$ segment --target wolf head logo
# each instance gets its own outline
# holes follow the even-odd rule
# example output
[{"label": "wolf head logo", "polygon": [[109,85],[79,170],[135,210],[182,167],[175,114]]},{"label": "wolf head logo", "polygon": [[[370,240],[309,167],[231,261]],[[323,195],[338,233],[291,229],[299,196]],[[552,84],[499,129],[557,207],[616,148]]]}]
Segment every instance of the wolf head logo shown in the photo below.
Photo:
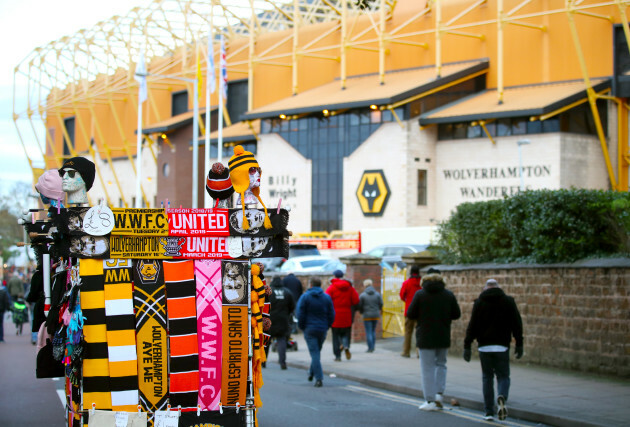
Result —
[{"label": "wolf head logo", "polygon": [[369,211],[373,210],[375,200],[381,195],[380,189],[376,178],[373,178],[372,182],[366,180],[363,190],[363,195],[367,201],[368,205]]},{"label": "wolf head logo", "polygon": [[157,260],[140,260],[138,268],[139,273],[145,282],[151,282],[155,281],[159,273],[159,266]]}]

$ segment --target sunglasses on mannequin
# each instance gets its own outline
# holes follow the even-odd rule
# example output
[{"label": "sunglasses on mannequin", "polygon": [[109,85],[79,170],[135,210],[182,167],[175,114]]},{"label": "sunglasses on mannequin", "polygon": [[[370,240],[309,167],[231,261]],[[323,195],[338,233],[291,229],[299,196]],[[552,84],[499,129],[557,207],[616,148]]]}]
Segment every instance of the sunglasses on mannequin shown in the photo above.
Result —
[{"label": "sunglasses on mannequin", "polygon": [[62,179],[67,172],[70,178],[74,178],[77,171],[75,170],[66,170],[68,171],[61,169],[63,170],[59,170],[59,174]]},{"label": "sunglasses on mannequin", "polygon": [[254,175],[257,171],[260,174],[262,174],[262,169],[259,167],[250,167],[249,169],[249,173],[250,175]]}]

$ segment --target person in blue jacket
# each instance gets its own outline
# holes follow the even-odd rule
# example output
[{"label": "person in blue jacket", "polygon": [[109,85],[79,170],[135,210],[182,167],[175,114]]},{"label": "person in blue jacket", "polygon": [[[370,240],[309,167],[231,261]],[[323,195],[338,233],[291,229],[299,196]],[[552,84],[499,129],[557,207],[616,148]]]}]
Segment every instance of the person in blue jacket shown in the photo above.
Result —
[{"label": "person in blue jacket", "polygon": [[331,298],[321,290],[321,280],[317,278],[313,277],[310,281],[309,289],[302,295],[298,301],[297,308],[298,327],[304,331],[304,336],[309,352],[311,359],[311,364],[308,373],[308,380],[311,381],[315,378],[315,387],[322,387],[323,383],[323,373],[321,363],[321,350],[326,338],[327,332],[334,320],[335,316],[333,304]]}]

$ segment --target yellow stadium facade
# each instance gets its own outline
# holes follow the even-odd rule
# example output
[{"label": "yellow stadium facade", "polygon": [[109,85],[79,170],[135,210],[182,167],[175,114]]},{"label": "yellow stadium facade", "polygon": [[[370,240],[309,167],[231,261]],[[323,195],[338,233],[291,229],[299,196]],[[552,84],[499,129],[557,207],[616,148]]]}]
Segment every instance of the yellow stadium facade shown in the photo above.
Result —
[{"label": "yellow stadium facade", "polygon": [[[14,114],[18,131],[23,120],[35,120],[38,111],[45,126],[45,137],[35,137],[47,168],[57,167],[65,156],[84,155],[96,160],[98,177],[90,194],[92,201],[103,198],[115,206],[133,205],[134,192],[138,94],[134,72],[141,48],[147,52],[148,101],[143,104],[142,196],[145,206],[159,206],[168,199],[172,206],[192,207],[193,83],[181,81],[201,75],[199,110],[197,206],[204,206],[205,168],[220,158],[225,165],[237,143],[254,153],[263,170],[261,195],[267,206],[292,206],[291,229],[298,232],[429,226],[447,218],[458,203],[502,198],[527,189],[589,188],[628,191],[628,98],[630,94],[630,58],[627,1],[376,0],[364,11],[352,1],[295,2],[253,2],[240,16],[226,18],[229,1],[209,5],[193,1],[165,2],[116,20],[114,27],[129,24],[129,36],[111,36],[106,23],[94,30],[94,38],[74,36],[75,43],[56,43],[57,58],[72,57],[63,80],[40,64],[37,76],[23,63],[16,67],[16,75],[26,75],[30,90],[28,106]],[[217,87],[220,82],[220,38],[224,37],[228,101],[220,108],[219,88],[210,96],[210,159],[204,159],[204,147],[208,59],[206,35],[212,33],[212,56]],[[163,8],[179,9],[180,28],[170,29]],[[41,50],[32,54],[34,64],[51,61]],[[35,157],[32,148],[23,143],[29,160]],[[219,138],[224,143],[220,155],[217,148]],[[33,92],[44,94],[31,102]],[[100,47],[99,53],[82,45]]]}]

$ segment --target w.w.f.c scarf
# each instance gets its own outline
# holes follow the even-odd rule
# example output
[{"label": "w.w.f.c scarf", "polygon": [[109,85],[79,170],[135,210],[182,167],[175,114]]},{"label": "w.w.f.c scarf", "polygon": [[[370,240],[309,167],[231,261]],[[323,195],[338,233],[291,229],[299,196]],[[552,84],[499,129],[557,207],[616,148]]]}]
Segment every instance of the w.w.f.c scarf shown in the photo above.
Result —
[{"label": "w.w.f.c scarf", "polygon": [[249,328],[248,315],[248,309],[250,293],[248,262],[230,261],[222,261],[223,308],[222,323],[223,337],[227,337],[222,350],[223,354],[222,369],[221,402],[223,406],[244,406],[246,402],[246,391],[248,372]]},{"label": "w.w.f.c scarf", "polygon": [[138,363],[140,403],[143,410],[151,413],[151,420],[155,411],[166,409],[168,394],[168,358],[166,324],[166,299],[163,264],[161,260],[134,260],[133,265],[134,294]]},{"label": "w.w.f.c scarf", "polygon": [[84,351],[83,368],[83,408],[91,408],[93,403],[100,409],[111,409],[112,407],[108,353],[104,290],[103,261],[98,259],[80,259],[81,293],[80,300],[82,313],[85,318],[83,329],[84,338],[86,343]]},{"label": "w.w.f.c scarf", "polygon": [[138,376],[135,333],[135,319],[133,307],[131,260],[103,260],[105,279],[104,291],[109,361],[110,383],[112,394],[112,411],[136,411],[138,403]]},{"label": "w.w.f.c scarf", "polygon": [[221,260],[197,260],[195,264],[197,319],[197,330],[199,354],[199,404],[202,410],[218,410],[221,396],[221,366],[222,344],[222,309]]},{"label": "w.w.f.c scarf", "polygon": [[197,324],[195,300],[196,285],[194,277],[194,261],[163,261],[167,300],[167,307],[170,336],[169,340],[170,356],[170,403],[172,407],[181,406],[182,410],[196,410],[198,402],[199,368],[197,333]]}]

